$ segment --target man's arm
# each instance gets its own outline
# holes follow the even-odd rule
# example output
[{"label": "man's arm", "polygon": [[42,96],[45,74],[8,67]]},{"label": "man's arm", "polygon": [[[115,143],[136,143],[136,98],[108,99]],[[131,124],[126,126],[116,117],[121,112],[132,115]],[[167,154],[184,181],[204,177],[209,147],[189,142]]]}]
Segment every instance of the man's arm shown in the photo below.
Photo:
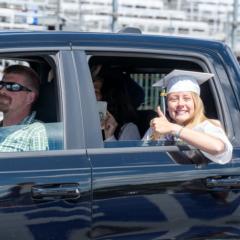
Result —
[{"label": "man's arm", "polygon": [[35,122],[35,123],[29,125],[29,133],[28,133],[30,138],[31,138],[29,149],[31,151],[44,151],[49,150],[48,139],[46,131],[44,124],[39,122]]}]

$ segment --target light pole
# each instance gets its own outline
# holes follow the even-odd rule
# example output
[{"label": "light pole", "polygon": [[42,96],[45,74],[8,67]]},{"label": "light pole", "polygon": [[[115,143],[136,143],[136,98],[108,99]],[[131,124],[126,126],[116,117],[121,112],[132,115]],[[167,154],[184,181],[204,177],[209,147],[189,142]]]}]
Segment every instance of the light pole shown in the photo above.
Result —
[{"label": "light pole", "polygon": [[178,0],[177,3],[177,10],[181,10],[182,2],[182,0]]},{"label": "light pole", "polygon": [[236,35],[238,20],[238,0],[234,0],[233,7],[233,17],[232,21],[231,36],[231,43],[233,51],[235,51],[236,45]]},{"label": "light pole", "polygon": [[82,16],[82,11],[81,6],[82,8],[82,4],[81,0],[79,0],[79,30],[82,31],[82,19],[83,21]]},{"label": "light pole", "polygon": [[57,0],[57,2],[56,15],[57,19],[56,30],[58,30],[59,32],[60,28],[60,8],[61,0]]},{"label": "light pole", "polygon": [[111,29],[113,33],[114,31],[115,33],[116,29],[118,14],[118,0],[112,0],[112,22]]}]

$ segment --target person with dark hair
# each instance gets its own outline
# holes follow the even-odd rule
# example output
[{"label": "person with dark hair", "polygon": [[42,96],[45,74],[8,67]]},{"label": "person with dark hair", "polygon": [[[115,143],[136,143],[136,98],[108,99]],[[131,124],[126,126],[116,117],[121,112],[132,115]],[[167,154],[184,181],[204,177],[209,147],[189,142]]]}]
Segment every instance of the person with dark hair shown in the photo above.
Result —
[{"label": "person with dark hair", "polygon": [[127,88],[127,79],[122,72],[118,71],[119,70],[102,69],[99,73],[94,79],[94,85],[96,97],[98,101],[106,101],[108,110],[107,115],[105,119],[104,126],[105,141],[126,140],[139,140],[140,138],[139,130],[138,129],[134,122],[136,121],[137,116],[135,108]]},{"label": "person with dark hair", "polygon": [[11,65],[4,70],[2,79],[0,82],[0,109],[3,113],[3,119],[1,122],[1,126],[0,131],[6,131],[10,134],[1,134],[0,143],[0,152],[30,151],[44,150],[48,150],[48,141],[46,131],[43,123],[40,122],[35,119],[36,112],[32,111],[32,107],[38,97],[39,93],[40,78],[36,72],[29,67],[21,65]]}]

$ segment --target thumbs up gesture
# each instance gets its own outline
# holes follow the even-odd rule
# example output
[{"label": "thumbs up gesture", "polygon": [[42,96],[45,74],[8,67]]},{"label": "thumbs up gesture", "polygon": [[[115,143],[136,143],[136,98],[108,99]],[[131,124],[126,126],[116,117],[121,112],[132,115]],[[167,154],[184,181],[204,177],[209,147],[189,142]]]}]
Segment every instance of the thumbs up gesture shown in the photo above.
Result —
[{"label": "thumbs up gesture", "polygon": [[153,130],[154,141],[157,137],[159,139],[161,135],[163,135],[167,134],[172,133],[173,128],[174,124],[168,121],[168,120],[162,112],[159,106],[157,108],[158,117],[155,118],[151,120],[150,125],[150,126]]},{"label": "thumbs up gesture", "polygon": [[167,119],[163,113],[162,112],[160,106],[158,106],[157,109],[158,116],[161,118],[163,118],[167,120]]}]

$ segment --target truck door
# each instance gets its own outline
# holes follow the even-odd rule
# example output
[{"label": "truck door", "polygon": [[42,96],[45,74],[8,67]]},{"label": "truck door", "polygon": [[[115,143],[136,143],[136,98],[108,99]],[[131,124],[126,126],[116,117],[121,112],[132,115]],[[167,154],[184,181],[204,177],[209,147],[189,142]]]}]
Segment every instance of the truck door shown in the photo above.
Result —
[{"label": "truck door", "polygon": [[[207,165],[191,164],[180,164],[175,161],[174,156],[183,154],[181,147],[165,146],[159,147],[151,147],[147,149],[143,147],[138,147],[134,148],[88,149],[88,154],[91,160],[93,168],[93,222],[92,237],[95,239],[117,239],[120,237],[123,239],[150,238],[167,239],[180,238],[187,239],[193,237],[205,237],[209,238],[218,235],[223,237],[227,237],[232,234],[239,235],[238,227],[234,223],[228,224],[232,221],[236,221],[239,217],[239,192],[224,186],[228,181],[229,173],[234,171],[230,163],[225,166],[221,166],[213,163]],[[198,150],[191,150],[191,155]],[[234,179],[229,179],[229,182],[234,181]],[[188,152],[184,151],[184,155]]]},{"label": "truck door", "polygon": [[[46,70],[43,80],[50,80],[43,82],[41,88],[46,90],[43,92],[40,91],[39,102],[37,112],[39,119],[48,118],[55,110],[57,118],[50,122],[45,122],[45,125],[49,140],[49,151],[15,152],[0,152],[0,239],[22,239],[26,240],[39,239],[50,240],[69,239],[89,239],[88,234],[90,229],[91,217],[91,168],[86,153],[84,142],[82,124],[81,105],[76,78],[72,69],[73,63],[70,51],[58,51],[49,53],[42,48],[42,53],[38,47],[35,56],[32,47],[30,50],[24,49],[21,53],[17,52],[16,55],[20,58],[28,59],[29,66],[37,66],[42,70]],[[56,105],[56,109],[51,108],[54,100]],[[1,139],[3,136],[4,128],[1,128]],[[51,84],[54,84],[54,88],[49,89]],[[5,133],[9,133],[9,129],[6,129]],[[45,96],[41,100],[41,94]],[[47,65],[50,60],[51,64]],[[29,50],[31,54],[29,58]],[[24,56],[28,54],[28,58]],[[74,131],[77,127],[78,131]]]},{"label": "truck door", "polygon": [[[179,144],[161,141],[150,143],[142,140],[134,141],[122,141],[104,142],[100,130],[100,121],[94,122],[98,116],[97,107],[93,105],[92,101],[86,101],[84,116],[90,116],[91,121],[84,121],[87,149],[87,153],[92,165],[92,187],[93,191],[92,220],[91,239],[168,239],[211,238],[218,237],[222,238],[240,234],[235,223],[239,217],[239,195],[234,193],[232,189],[214,186],[214,181],[226,178],[234,172],[232,162],[223,166],[210,162],[201,155],[199,151],[183,143]],[[134,58],[131,52],[131,61],[127,58],[123,58],[123,54],[116,58],[117,53],[107,53],[112,57],[109,61],[104,58],[104,64],[109,65],[116,68],[120,66],[126,72],[135,64],[140,64],[134,69],[138,74],[142,67],[146,72],[146,67],[150,69],[171,66],[172,62],[164,57],[164,61],[153,59],[142,59]],[[91,99],[95,97],[90,71],[82,78],[79,70],[79,81],[84,81],[83,85],[92,90],[86,94],[86,99]],[[87,69],[87,59],[82,52],[75,51],[76,62]],[[180,60],[177,67],[189,66],[189,62]],[[99,64],[98,59],[94,58],[94,64]],[[98,124],[98,130],[93,127]],[[149,89],[150,94],[155,94]],[[233,161],[238,156],[234,155]],[[198,66],[192,63],[195,68]]]}]

